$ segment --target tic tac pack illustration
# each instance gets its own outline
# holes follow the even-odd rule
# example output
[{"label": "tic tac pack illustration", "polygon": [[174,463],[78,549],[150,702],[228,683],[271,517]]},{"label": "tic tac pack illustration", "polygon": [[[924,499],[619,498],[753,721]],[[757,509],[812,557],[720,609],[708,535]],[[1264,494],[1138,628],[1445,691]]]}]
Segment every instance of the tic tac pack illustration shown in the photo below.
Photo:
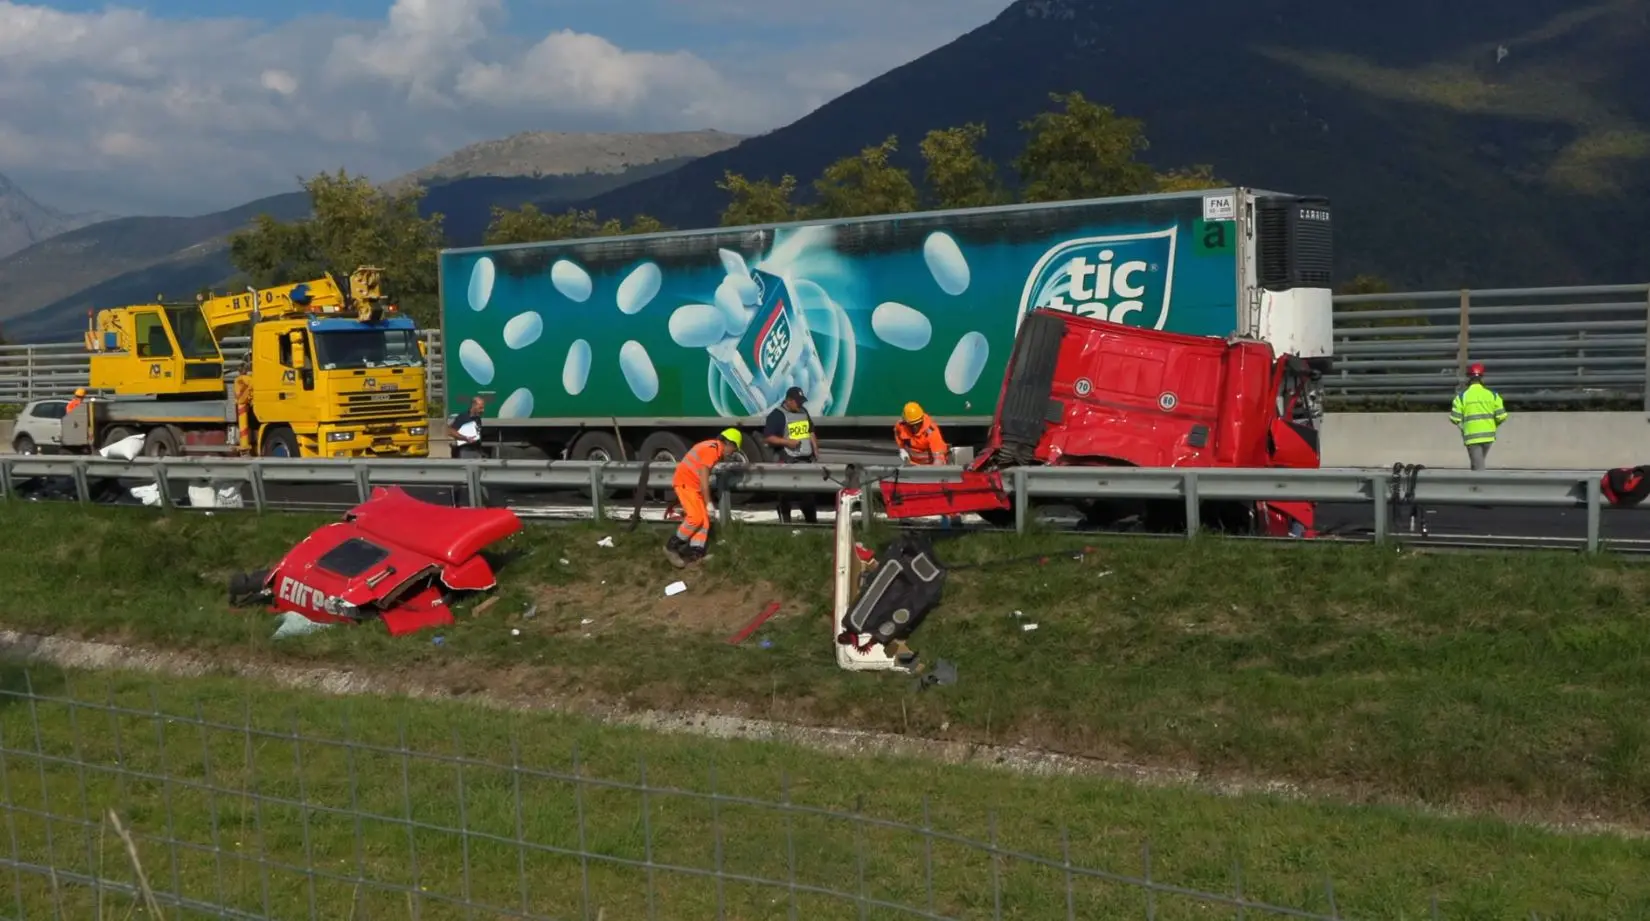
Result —
[{"label": "tic tac pack illustration", "polygon": [[719,310],[738,321],[729,324],[729,335],[707,348],[713,362],[748,414],[760,414],[779,404],[790,386],[801,387],[813,403],[820,400],[826,380],[825,370],[805,313],[781,275],[749,268],[740,254],[724,249],[719,252],[727,275],[714,296]]}]

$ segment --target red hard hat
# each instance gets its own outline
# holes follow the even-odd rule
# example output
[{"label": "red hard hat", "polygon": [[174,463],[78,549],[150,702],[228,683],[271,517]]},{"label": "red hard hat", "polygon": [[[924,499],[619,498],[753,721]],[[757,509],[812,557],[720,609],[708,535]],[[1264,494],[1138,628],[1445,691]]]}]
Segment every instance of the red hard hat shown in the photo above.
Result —
[{"label": "red hard hat", "polygon": [[1468,371],[1469,376],[1476,377],[1483,376],[1485,372],[1485,366],[1481,363],[1474,363],[1469,366]]}]

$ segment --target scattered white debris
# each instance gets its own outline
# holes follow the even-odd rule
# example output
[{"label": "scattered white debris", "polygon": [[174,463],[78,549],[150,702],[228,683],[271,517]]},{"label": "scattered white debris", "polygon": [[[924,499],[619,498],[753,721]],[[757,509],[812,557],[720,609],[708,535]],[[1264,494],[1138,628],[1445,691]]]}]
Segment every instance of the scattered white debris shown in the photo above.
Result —
[{"label": "scattered white debris", "polygon": [[676,581],[667,586],[665,590],[665,596],[670,597],[685,592],[687,589],[685,582],[680,581]]},{"label": "scattered white debris", "polygon": [[1022,624],[1022,630],[1025,632],[1029,632],[1038,629],[1039,624],[1035,623]]},{"label": "scattered white debris", "polygon": [[566,566],[570,565],[570,560],[566,558],[562,558],[558,561],[560,565]]},{"label": "scattered white debris", "polygon": [[587,626],[592,625],[595,621],[590,618],[581,619],[580,626]]},{"label": "scattered white debris", "polygon": [[512,636],[519,636],[521,632],[519,628],[512,628],[511,633]]},{"label": "scattered white debris", "polygon": [[611,536],[607,536],[597,542],[597,546],[605,548],[613,548],[615,545]]}]

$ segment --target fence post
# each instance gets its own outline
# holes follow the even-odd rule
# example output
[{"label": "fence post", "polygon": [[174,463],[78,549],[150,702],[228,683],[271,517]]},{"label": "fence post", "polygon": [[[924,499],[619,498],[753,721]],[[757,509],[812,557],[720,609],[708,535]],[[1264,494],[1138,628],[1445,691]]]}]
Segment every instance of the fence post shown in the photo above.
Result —
[{"label": "fence post", "polygon": [[1469,318],[1470,308],[1470,290],[1463,287],[1460,291],[1459,300],[1459,326],[1458,333],[1457,370],[1458,386],[1465,383],[1467,369],[1470,358],[1470,322]]},{"label": "fence post", "polygon": [[34,357],[35,349],[33,345],[25,346],[26,364],[25,393],[25,402],[33,401],[34,397],[34,386],[35,376]]},{"label": "fence post", "polygon": [[1588,553],[1598,553],[1600,549],[1601,536],[1602,485],[1599,477],[1590,476],[1585,480],[1586,496],[1586,537]]}]

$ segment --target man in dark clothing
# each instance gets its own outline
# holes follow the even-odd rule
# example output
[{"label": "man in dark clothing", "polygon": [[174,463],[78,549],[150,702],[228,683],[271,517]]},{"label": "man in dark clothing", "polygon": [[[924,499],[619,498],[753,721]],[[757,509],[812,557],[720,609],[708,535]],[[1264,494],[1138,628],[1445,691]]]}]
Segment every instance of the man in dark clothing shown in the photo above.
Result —
[{"label": "man in dark clothing", "polygon": [[[765,442],[776,449],[776,458],[779,463],[798,464],[818,463],[819,454],[810,415],[805,407],[806,396],[800,387],[792,387],[787,391],[784,401],[767,416],[764,430]],[[810,492],[796,497],[805,521],[810,524],[817,524],[817,496]],[[777,508],[781,521],[790,523],[793,497],[789,494],[782,494]]]},{"label": "man in dark clothing", "polygon": [[454,458],[467,459],[481,459],[485,456],[481,446],[481,430],[486,401],[479,395],[472,399],[467,412],[455,415],[448,427],[448,434],[451,441],[451,453]]}]

